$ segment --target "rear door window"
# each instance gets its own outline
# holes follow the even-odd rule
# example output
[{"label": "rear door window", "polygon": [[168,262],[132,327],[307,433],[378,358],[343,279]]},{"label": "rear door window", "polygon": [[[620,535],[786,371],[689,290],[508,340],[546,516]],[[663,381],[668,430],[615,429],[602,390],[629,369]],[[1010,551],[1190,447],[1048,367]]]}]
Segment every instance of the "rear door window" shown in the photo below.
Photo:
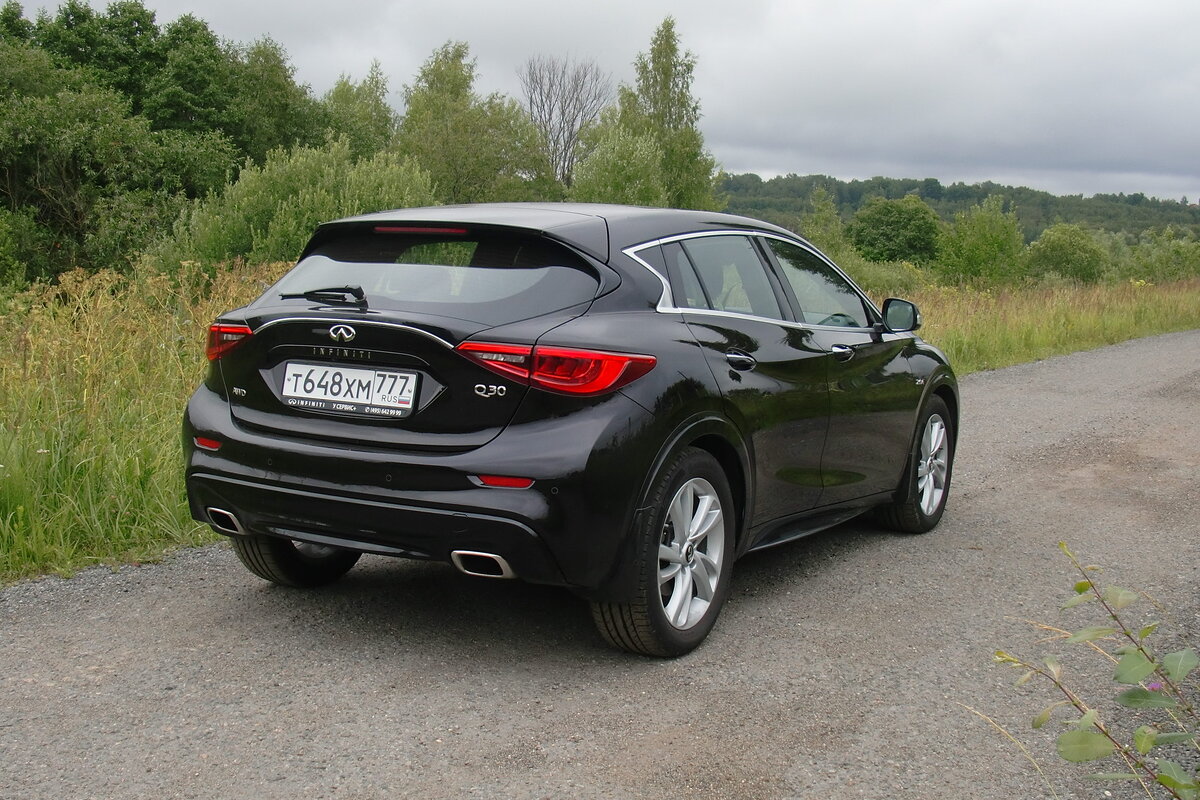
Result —
[{"label": "rear door window", "polygon": [[776,319],[784,318],[776,295],[766,271],[765,265],[749,237],[739,235],[698,236],[681,242],[682,246],[703,288],[703,296],[695,294],[699,286],[689,287],[685,277],[682,294],[691,307],[703,307],[704,303],[715,310]]},{"label": "rear door window", "polygon": [[361,286],[370,308],[410,311],[452,317],[490,325],[499,325],[530,318],[593,300],[599,286],[596,274],[579,255],[559,244],[536,237],[493,232],[451,234],[356,231],[320,244],[258,301],[261,305],[278,303],[280,294],[295,294],[334,287]]}]

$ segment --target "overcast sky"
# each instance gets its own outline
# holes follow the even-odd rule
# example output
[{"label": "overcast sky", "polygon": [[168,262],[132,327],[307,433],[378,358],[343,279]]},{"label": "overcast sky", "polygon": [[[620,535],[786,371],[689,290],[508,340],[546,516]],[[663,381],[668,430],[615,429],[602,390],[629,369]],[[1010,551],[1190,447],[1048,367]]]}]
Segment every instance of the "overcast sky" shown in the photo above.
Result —
[{"label": "overcast sky", "polygon": [[[570,0],[340,0],[143,0],[162,26],[188,12],[206,21],[219,36],[244,43],[269,35],[287,49],[299,79],[323,94],[342,73],[361,80],[373,59],[381,63],[398,106],[401,91],[436,47],[449,40],[466,41],[477,60],[480,92],[500,91],[521,99],[515,71],[532,54],[593,59],[618,82],[633,82],[633,62],[666,14],[675,16],[682,44],[698,58],[693,92],[700,102],[705,143],[725,170],[763,175],[821,173],[844,179],[886,176],[1025,185],[1061,194],[1142,193],[1168,199],[1200,199],[1200,3],[1196,0],[845,0],[609,0],[583,3]],[[57,5],[25,3],[27,16]]]}]

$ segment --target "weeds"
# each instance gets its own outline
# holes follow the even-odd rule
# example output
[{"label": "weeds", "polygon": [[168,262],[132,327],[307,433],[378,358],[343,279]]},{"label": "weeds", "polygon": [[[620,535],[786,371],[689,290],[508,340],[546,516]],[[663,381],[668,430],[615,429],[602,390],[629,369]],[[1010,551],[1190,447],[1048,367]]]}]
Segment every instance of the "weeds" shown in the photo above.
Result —
[{"label": "weeds", "polygon": [[[212,535],[189,518],[184,498],[179,432],[182,407],[204,372],[203,344],[207,326],[217,314],[253,299],[287,267],[282,263],[250,268],[242,263],[212,272],[187,261],[168,276],[143,266],[127,276],[110,271],[65,273],[55,286],[39,285],[24,293],[0,298],[0,334],[8,344],[0,354],[0,581],[47,572],[67,573],[87,565],[153,559],[169,548],[211,540]],[[991,290],[928,287],[905,293],[921,306],[927,326],[920,333],[947,351],[960,375],[1162,332],[1200,328],[1200,279],[1165,285],[1132,282],[1115,286],[1061,287]],[[919,282],[905,275],[907,288]]]},{"label": "weeds", "polygon": [[[1058,545],[1079,576],[1063,609],[1089,605],[1097,611],[1101,624],[1087,626],[1071,632],[1040,624],[1036,627],[1055,632],[1054,641],[1086,647],[1100,655],[1104,670],[1112,675],[1112,681],[1122,689],[1114,697],[1120,713],[1114,713],[1115,720],[1102,720],[1099,707],[1087,702],[1077,687],[1072,686],[1062,662],[1053,654],[1035,660],[996,651],[995,662],[1024,671],[1017,685],[1039,680],[1051,686],[1057,699],[1032,718],[1032,728],[1042,728],[1062,708],[1069,714],[1068,728],[1056,738],[1056,754],[1071,763],[1117,762],[1119,770],[1093,773],[1095,779],[1138,782],[1148,797],[1157,796],[1150,787],[1178,800],[1200,799],[1200,776],[1194,768],[1155,754],[1164,746],[1184,746],[1194,756],[1200,749],[1200,715],[1194,702],[1195,686],[1192,674],[1200,665],[1200,658],[1192,647],[1160,655],[1150,643],[1160,623],[1146,620],[1134,624],[1129,609],[1142,597],[1137,592],[1097,582],[1098,567],[1082,564],[1063,542]],[[1012,741],[1045,779],[1045,774],[1026,747],[1002,727],[999,731]],[[1119,730],[1136,712],[1143,723],[1130,733]],[[998,727],[989,717],[968,709]]]},{"label": "weeds", "polygon": [[211,317],[256,296],[282,266],[229,270],[210,276],[187,264],[174,280],[158,274],[66,273],[55,287],[42,285],[0,303],[0,334],[9,345],[0,352],[0,535],[0,579],[6,580],[49,571],[66,573],[90,564],[153,559],[169,548],[206,541],[212,536],[190,520],[183,497],[179,431],[181,406],[202,376],[204,334]]}]

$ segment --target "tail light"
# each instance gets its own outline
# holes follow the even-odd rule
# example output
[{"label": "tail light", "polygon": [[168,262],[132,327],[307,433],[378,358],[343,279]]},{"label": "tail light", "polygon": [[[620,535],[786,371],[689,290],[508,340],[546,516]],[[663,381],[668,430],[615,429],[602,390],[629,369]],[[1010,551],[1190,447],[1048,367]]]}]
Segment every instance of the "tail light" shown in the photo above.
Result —
[{"label": "tail light", "polygon": [[555,392],[576,395],[598,395],[621,388],[652,370],[656,363],[654,356],[549,346],[536,346],[481,342],[463,342],[456,349],[468,358],[502,376]]},{"label": "tail light", "polygon": [[216,360],[245,339],[252,335],[252,331],[246,325],[232,325],[215,323],[210,326],[207,341],[206,354],[209,361]]}]

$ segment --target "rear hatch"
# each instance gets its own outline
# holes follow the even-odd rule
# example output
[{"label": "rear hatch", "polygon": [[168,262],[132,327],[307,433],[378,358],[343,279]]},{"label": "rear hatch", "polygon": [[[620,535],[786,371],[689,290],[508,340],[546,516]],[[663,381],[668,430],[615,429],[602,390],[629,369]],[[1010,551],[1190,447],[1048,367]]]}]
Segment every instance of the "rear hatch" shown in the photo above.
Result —
[{"label": "rear hatch", "polygon": [[243,323],[252,332],[215,362],[236,422],[249,430],[324,440],[350,446],[440,450],[478,447],[495,437],[512,417],[528,386],[501,376],[455,350],[457,345],[486,331],[488,340],[531,345],[545,332],[583,313],[602,288],[604,270],[564,246],[540,236],[503,230],[354,224],[322,231],[321,237],[298,265],[254,303],[217,322],[236,326]]}]

